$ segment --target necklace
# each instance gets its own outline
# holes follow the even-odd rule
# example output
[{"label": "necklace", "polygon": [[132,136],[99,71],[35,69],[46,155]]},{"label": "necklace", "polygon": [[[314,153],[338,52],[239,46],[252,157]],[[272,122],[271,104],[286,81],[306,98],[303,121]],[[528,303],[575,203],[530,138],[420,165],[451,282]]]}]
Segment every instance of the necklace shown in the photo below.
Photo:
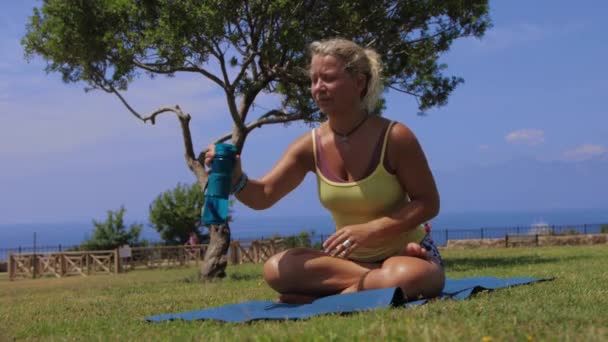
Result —
[{"label": "necklace", "polygon": [[339,137],[340,141],[347,144],[349,136],[351,135],[359,128],[365,123],[369,116],[369,115],[366,114],[363,118],[356,126],[346,133],[344,134],[338,132],[331,127],[331,125],[328,125],[331,130],[335,136]]}]

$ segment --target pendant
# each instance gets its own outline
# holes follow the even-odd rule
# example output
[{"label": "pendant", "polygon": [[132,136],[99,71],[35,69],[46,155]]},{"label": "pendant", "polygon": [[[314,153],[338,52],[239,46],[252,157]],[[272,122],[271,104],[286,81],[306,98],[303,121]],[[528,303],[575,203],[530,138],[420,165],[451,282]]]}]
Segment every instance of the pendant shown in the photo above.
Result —
[{"label": "pendant", "polygon": [[343,143],[348,143],[348,137],[346,136],[340,136],[340,141]]}]

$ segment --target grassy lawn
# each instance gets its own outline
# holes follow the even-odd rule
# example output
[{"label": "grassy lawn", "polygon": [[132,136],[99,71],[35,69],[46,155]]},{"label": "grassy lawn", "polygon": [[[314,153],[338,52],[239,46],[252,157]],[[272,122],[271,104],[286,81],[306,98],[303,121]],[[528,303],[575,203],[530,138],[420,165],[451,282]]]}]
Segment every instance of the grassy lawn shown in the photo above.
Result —
[{"label": "grassy lawn", "polygon": [[479,294],[465,301],[441,301],[410,309],[394,308],[344,316],[332,315],[295,322],[256,322],[245,324],[229,324],[205,321],[152,324],[144,322],[143,318],[151,315],[193,310],[249,300],[271,300],[276,296],[261,280],[261,265],[245,265],[229,267],[229,276],[225,280],[203,284],[193,282],[196,272],[195,268],[136,271],[116,276],[71,277],[60,279],[52,278],[9,282],[5,274],[0,274],[0,340],[8,339],[147,340],[276,340],[297,339],[321,341],[363,339],[467,341],[544,340],[607,341],[608,335],[608,246],[495,249],[458,251],[444,251],[449,277],[484,276],[508,277],[513,276],[556,277],[552,281]]}]

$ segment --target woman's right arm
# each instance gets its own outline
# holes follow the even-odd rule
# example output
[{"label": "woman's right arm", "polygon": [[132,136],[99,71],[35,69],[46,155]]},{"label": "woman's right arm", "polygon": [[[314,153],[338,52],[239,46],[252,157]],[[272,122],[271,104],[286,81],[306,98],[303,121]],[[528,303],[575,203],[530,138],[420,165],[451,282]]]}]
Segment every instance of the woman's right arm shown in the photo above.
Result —
[{"label": "woman's right arm", "polygon": [[[307,172],[314,170],[314,158],[312,148],[312,139],[310,131],[300,137],[289,146],[275,166],[265,175],[259,179],[250,179],[247,183],[236,196],[239,201],[251,208],[257,210],[267,209],[273,205],[279,200],[298,186],[303,180]],[[213,148],[207,153],[205,159],[206,164],[209,165],[213,155]],[[235,170],[235,179],[239,178],[242,172],[238,166]]]}]

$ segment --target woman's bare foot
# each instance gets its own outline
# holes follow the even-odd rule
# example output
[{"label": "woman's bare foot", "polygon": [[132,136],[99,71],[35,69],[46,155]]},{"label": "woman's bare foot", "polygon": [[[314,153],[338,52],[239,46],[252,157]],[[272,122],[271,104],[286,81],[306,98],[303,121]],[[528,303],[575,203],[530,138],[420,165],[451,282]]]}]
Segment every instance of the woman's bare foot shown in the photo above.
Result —
[{"label": "woman's bare foot", "polygon": [[282,303],[297,304],[308,304],[312,302],[319,297],[317,296],[308,295],[296,294],[280,294],[279,299],[278,297],[278,302]]},{"label": "woman's bare foot", "polygon": [[405,249],[405,255],[407,256],[421,258],[421,259],[428,260],[429,256],[426,249],[421,246],[420,244],[416,243],[408,243]]}]

